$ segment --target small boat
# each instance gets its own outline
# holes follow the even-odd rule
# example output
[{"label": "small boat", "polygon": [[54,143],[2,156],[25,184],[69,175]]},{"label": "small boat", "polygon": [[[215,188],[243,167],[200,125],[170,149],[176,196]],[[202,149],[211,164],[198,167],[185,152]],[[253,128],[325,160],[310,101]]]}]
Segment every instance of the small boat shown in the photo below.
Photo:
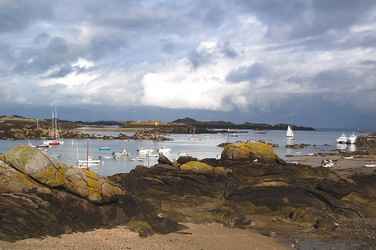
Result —
[{"label": "small boat", "polygon": [[294,137],[294,133],[291,127],[289,126],[288,126],[286,134],[286,137],[293,138]]},{"label": "small boat", "polygon": [[114,152],[112,153],[112,157],[114,160],[118,160],[126,158],[128,158],[130,155],[124,148],[123,151],[119,152]]},{"label": "small boat", "polygon": [[98,160],[108,160],[113,159],[113,157],[108,155],[102,155],[104,156],[100,155],[98,158],[100,159]]},{"label": "small boat", "polygon": [[163,147],[159,149],[158,150],[158,154],[162,154],[167,155],[165,154],[170,154],[171,150],[172,149],[168,148]]},{"label": "small boat", "polygon": [[41,144],[34,147],[38,148],[48,148],[52,147],[48,144]]},{"label": "small boat", "polygon": [[43,141],[43,144],[49,146],[56,146],[64,144],[64,141],[58,139],[54,139],[52,140],[47,140]]},{"label": "small boat", "polygon": [[101,165],[101,160],[96,160],[92,159],[89,155],[89,141],[87,141],[86,150],[86,159],[84,160],[79,160],[77,161],[79,169],[80,168],[85,168],[87,169],[91,167],[96,167]]},{"label": "small boat", "polygon": [[350,144],[355,144],[357,139],[357,134],[356,136],[354,132],[352,135],[348,137],[347,143]]},{"label": "small boat", "polygon": [[341,136],[336,139],[338,145],[339,144],[347,144],[348,140],[348,137],[343,133]]},{"label": "small boat", "polygon": [[105,146],[101,146],[103,147],[99,147],[98,150],[101,151],[111,151],[111,147]]},{"label": "small boat", "polygon": [[156,150],[150,149],[141,149],[137,150],[140,157],[158,157],[158,154],[154,151]]},{"label": "small boat", "polygon": [[101,163],[101,161],[99,160],[94,160],[89,157],[88,160],[78,160],[78,167],[81,168],[86,168],[99,166]]}]

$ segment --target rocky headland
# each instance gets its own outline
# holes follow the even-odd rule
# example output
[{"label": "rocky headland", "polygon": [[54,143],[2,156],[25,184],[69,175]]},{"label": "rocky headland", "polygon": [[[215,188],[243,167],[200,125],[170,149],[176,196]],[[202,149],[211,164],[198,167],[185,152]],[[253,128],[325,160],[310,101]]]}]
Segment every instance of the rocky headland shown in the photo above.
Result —
[{"label": "rocky headland", "polygon": [[274,153],[272,146],[258,142],[239,142],[225,145],[220,159],[206,159],[200,160],[189,157],[181,157],[175,163],[161,155],[158,165],[148,168],[140,165],[129,173],[117,174],[108,178],[101,177],[89,170],[73,168],[56,161],[38,150],[23,146],[15,148],[1,156],[0,195],[0,239],[11,241],[27,238],[89,230],[100,227],[112,227],[116,225],[125,225],[145,236],[155,233],[167,233],[180,230],[179,223],[193,223],[198,224],[216,222],[231,228],[238,228],[254,231],[283,241],[290,247],[301,249],[371,249],[375,247],[376,231],[376,171],[341,172],[333,169],[286,163]]}]

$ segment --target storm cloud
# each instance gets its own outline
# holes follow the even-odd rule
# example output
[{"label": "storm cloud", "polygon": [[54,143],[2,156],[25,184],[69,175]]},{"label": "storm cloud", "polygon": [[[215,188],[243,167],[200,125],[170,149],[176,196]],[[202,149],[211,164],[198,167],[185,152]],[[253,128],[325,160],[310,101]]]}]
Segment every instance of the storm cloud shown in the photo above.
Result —
[{"label": "storm cloud", "polygon": [[[320,100],[316,105],[321,107],[324,102],[328,113],[343,114],[329,126],[341,126],[345,124],[367,127],[375,126],[371,121],[361,120],[349,123],[353,117],[342,110],[351,110],[358,113],[360,117],[376,117],[376,93],[376,2],[372,0],[293,0],[289,1],[277,0],[268,1],[260,0],[207,1],[185,0],[180,1],[134,0],[83,1],[63,0],[59,1],[37,0],[0,0],[0,101],[4,107],[27,105],[31,107],[48,107],[53,104],[65,108],[99,106],[122,109],[132,107],[132,110],[159,109],[171,115],[160,115],[164,117],[179,116],[179,112],[208,115],[212,118],[223,119],[236,112],[238,121],[247,121],[256,117],[258,121],[271,121],[281,113],[281,107],[288,108],[291,103],[300,102],[300,109],[294,109],[294,122],[313,123],[305,114],[305,110],[318,119],[317,125],[328,126],[323,116],[320,123],[320,109],[311,109],[312,100]],[[117,119],[119,112],[113,112],[113,119]],[[288,122],[291,117],[281,122]]]}]

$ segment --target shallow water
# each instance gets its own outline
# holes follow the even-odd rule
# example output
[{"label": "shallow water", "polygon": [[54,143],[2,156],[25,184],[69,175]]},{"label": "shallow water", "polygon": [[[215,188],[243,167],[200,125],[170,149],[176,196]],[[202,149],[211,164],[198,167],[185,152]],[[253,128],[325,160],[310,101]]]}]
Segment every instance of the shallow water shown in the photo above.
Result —
[{"label": "shallow water", "polygon": [[[137,150],[142,148],[147,149],[170,148],[172,153],[166,155],[171,159],[175,159],[181,154],[191,155],[200,159],[205,158],[213,158],[220,157],[222,149],[216,146],[224,142],[234,142],[240,140],[263,140],[280,145],[275,150],[278,155],[283,158],[287,155],[301,155],[337,149],[336,138],[341,135],[341,131],[296,131],[294,144],[307,144],[316,145],[315,147],[311,146],[303,149],[289,149],[284,147],[288,143],[285,131],[268,131],[264,134],[258,134],[251,130],[246,130],[247,133],[231,134],[203,134],[187,135],[177,134],[167,135],[174,141],[156,142],[151,141],[117,140],[78,140],[66,139],[62,145],[48,149],[48,153],[52,156],[61,160],[70,165],[76,165],[78,160],[85,160],[87,153],[87,145],[89,145],[89,154],[92,159],[102,158],[102,162],[101,166],[91,168],[102,175],[106,176],[118,173],[126,173],[133,169],[136,165],[143,165],[150,166],[156,163],[157,157],[149,157],[137,160],[138,153]],[[7,140],[0,140],[0,152],[4,152],[16,145],[31,143],[35,146],[43,142],[39,140],[24,141],[24,140],[13,141]],[[125,149],[130,153],[130,158],[122,160],[116,160],[112,159],[112,152],[119,152]],[[110,147],[109,151],[100,151],[99,147]],[[348,146],[347,150],[355,150],[355,147],[349,148]]]}]

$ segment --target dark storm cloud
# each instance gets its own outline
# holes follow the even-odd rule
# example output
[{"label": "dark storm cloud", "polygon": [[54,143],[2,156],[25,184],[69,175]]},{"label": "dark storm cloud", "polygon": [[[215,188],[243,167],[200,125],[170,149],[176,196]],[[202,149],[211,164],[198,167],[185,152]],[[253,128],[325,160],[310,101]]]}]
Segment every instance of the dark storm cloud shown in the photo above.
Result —
[{"label": "dark storm cloud", "polygon": [[52,37],[48,42],[46,46],[41,48],[35,47],[30,47],[22,51],[21,55],[17,58],[18,62],[15,67],[14,70],[15,73],[24,74],[29,74],[31,73],[40,74],[45,72],[51,68],[56,66],[70,61],[74,59],[75,57],[70,50],[70,48],[64,38],[60,37]]},{"label": "dark storm cloud", "polygon": [[356,78],[352,73],[347,70],[343,69],[339,69],[335,70],[326,70],[318,73],[313,79],[313,83],[318,87],[334,88],[339,87],[343,87],[341,88],[347,87],[350,85],[355,85],[359,79]]},{"label": "dark storm cloud", "polygon": [[284,38],[289,37],[302,37],[320,35],[331,30],[347,29],[351,25],[359,21],[366,20],[368,16],[376,5],[376,2],[372,0],[361,0],[357,1],[349,0],[316,0],[312,1],[296,0],[287,1],[281,0],[273,0],[269,1],[257,0],[237,0],[236,2],[247,11],[255,15],[265,23],[270,25],[269,35],[276,38],[280,37]]},{"label": "dark storm cloud", "polygon": [[[176,75],[175,67],[181,65],[175,62],[189,61],[195,70],[186,72],[199,75],[191,78],[194,82],[204,76],[215,86],[215,79],[219,79],[218,89],[230,83],[232,87],[239,83],[256,81],[270,90],[251,97],[252,92],[245,83],[239,94],[226,96],[223,101],[236,110],[237,106],[230,103],[234,99],[259,111],[255,117],[262,117],[265,106],[270,107],[271,113],[265,119],[284,113],[295,100],[299,100],[301,110],[296,110],[296,116],[304,117],[304,109],[309,109],[309,105],[320,103],[322,96],[339,96],[331,101],[321,101],[327,105],[333,104],[328,115],[341,109],[340,98],[350,101],[345,108],[355,110],[361,108],[365,118],[367,112],[375,114],[366,107],[375,104],[374,82],[376,78],[374,71],[376,51],[375,20],[376,0],[233,0],[182,1],[136,0],[81,1],[67,0],[56,1],[44,0],[0,0],[0,72],[1,102],[28,103],[37,103],[52,96],[57,99],[77,105],[84,103],[90,105],[91,101],[105,100],[106,105],[117,105],[127,99],[122,95],[131,92],[136,100],[142,100],[143,88],[142,82],[144,74],[151,73],[161,76],[154,79],[187,79],[181,75]],[[84,75],[89,71],[102,79],[90,85],[75,78],[69,84],[60,80],[67,76]],[[90,70],[74,66],[80,57],[95,65]],[[228,113],[197,111],[200,116],[209,115],[227,117]],[[273,97],[281,95],[272,92],[276,89],[283,91],[283,101]],[[135,109],[143,111],[143,102],[134,102]],[[319,109],[310,111],[311,115],[320,120]],[[243,119],[251,113],[239,113],[242,117],[231,116],[231,119]],[[207,42],[217,44],[212,48],[199,47]],[[159,114],[172,111],[164,108]],[[161,73],[166,67],[167,77]],[[221,100],[219,90],[216,99]],[[243,100],[244,92],[248,99]],[[196,112],[189,109],[183,112]],[[111,113],[104,109],[103,114]]]},{"label": "dark storm cloud", "polygon": [[359,62],[363,65],[370,66],[376,66],[376,60],[366,60]]},{"label": "dark storm cloud", "polygon": [[0,32],[10,32],[23,30],[36,21],[50,19],[53,15],[53,10],[51,6],[52,1],[46,0],[35,0],[31,1],[27,0],[2,0],[0,3]]}]

